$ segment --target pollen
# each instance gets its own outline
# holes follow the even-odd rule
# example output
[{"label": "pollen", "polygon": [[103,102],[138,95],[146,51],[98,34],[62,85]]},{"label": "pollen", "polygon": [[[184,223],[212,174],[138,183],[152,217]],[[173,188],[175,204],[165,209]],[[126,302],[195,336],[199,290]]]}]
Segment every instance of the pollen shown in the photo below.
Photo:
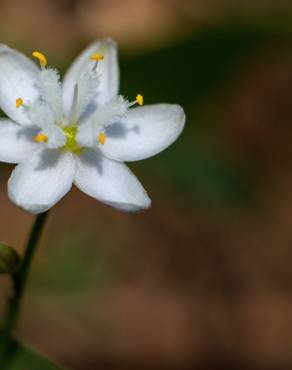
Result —
[{"label": "pollen", "polygon": [[38,59],[42,67],[45,67],[47,64],[47,60],[44,54],[38,51],[34,51],[32,54],[32,56]]},{"label": "pollen", "polygon": [[42,133],[38,134],[38,135],[34,137],[34,141],[39,143],[43,142],[47,143],[48,142],[48,138],[45,134]]},{"label": "pollen", "polygon": [[142,106],[144,103],[144,99],[142,95],[140,94],[139,93],[136,97],[136,103],[140,106]]},{"label": "pollen", "polygon": [[104,145],[106,141],[106,136],[104,132],[101,132],[98,137],[98,142],[102,145]]},{"label": "pollen", "polygon": [[16,99],[16,108],[20,109],[19,108],[23,105],[23,99],[20,97]]},{"label": "pollen", "polygon": [[100,61],[104,59],[104,56],[101,54],[97,53],[95,54],[93,54],[90,58],[90,60],[97,61],[95,62]]}]

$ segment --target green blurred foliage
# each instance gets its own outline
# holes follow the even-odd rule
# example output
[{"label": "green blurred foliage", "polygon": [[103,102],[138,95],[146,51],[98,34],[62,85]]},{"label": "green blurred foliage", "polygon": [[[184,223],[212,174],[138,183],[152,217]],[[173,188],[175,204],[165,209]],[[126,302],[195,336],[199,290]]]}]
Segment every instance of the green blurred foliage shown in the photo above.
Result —
[{"label": "green blurred foliage", "polygon": [[[226,84],[239,74],[244,67],[250,56],[260,52],[276,36],[273,30],[261,30],[243,25],[219,26],[203,29],[195,33],[192,39],[178,45],[163,49],[153,54],[143,56],[133,59],[122,59],[121,67],[122,77],[121,92],[134,97],[137,89],[145,94],[145,103],[168,102],[181,104],[185,109],[187,117],[186,127],[180,139],[169,150],[150,160],[144,161],[145,169],[150,175],[158,171],[177,194],[185,194],[180,199],[187,204],[216,206],[229,206],[243,204],[254,198],[253,190],[244,167],[232,159],[232,153],[225,153],[223,148],[212,145],[210,138],[214,137],[214,130],[220,121],[220,117],[211,122],[206,109],[212,109],[212,102],[215,96],[224,90]],[[204,102],[210,100],[209,105]]]}]

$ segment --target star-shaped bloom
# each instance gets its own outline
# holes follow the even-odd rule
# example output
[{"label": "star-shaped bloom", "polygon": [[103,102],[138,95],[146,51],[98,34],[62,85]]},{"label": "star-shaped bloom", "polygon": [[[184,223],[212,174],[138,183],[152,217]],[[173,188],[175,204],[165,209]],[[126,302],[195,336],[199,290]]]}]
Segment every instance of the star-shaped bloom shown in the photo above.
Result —
[{"label": "star-shaped bloom", "polygon": [[130,102],[118,93],[119,85],[119,74],[116,44],[111,40],[101,40],[93,43],[75,60],[66,74],[61,85],[59,73],[54,69],[48,67],[45,55],[36,51],[32,55],[39,60],[41,68],[23,54],[4,45],[0,45],[0,107],[10,119],[0,119],[0,161],[18,164],[13,171],[8,182],[8,193],[11,200],[16,204],[29,212],[37,214],[48,210],[62,198],[74,184],[85,193],[102,202],[123,211],[134,211],[148,208],[151,202],[146,192],[138,180],[123,162],[141,160],[157,154],[175,141],[184,127],[185,115],[181,107],[173,104],[162,104],[143,106],[143,97],[139,94],[134,101]]}]

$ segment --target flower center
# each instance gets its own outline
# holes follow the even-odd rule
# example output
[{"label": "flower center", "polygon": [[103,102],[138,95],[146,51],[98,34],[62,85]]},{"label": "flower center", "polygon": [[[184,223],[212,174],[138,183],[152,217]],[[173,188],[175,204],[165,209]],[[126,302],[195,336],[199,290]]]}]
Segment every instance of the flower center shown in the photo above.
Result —
[{"label": "flower center", "polygon": [[79,153],[80,152],[82,148],[77,144],[76,137],[78,131],[78,127],[75,125],[70,125],[62,128],[64,133],[66,137],[66,142],[63,148],[62,149],[71,151],[75,153]]}]

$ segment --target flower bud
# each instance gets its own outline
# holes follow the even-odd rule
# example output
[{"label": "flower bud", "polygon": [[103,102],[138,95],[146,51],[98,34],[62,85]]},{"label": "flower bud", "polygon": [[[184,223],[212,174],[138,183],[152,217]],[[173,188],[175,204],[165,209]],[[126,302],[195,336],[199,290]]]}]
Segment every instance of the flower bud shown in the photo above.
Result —
[{"label": "flower bud", "polygon": [[16,271],[19,266],[20,262],[20,258],[17,252],[11,247],[6,245],[0,244],[0,274],[6,274],[4,273],[12,274]]}]

